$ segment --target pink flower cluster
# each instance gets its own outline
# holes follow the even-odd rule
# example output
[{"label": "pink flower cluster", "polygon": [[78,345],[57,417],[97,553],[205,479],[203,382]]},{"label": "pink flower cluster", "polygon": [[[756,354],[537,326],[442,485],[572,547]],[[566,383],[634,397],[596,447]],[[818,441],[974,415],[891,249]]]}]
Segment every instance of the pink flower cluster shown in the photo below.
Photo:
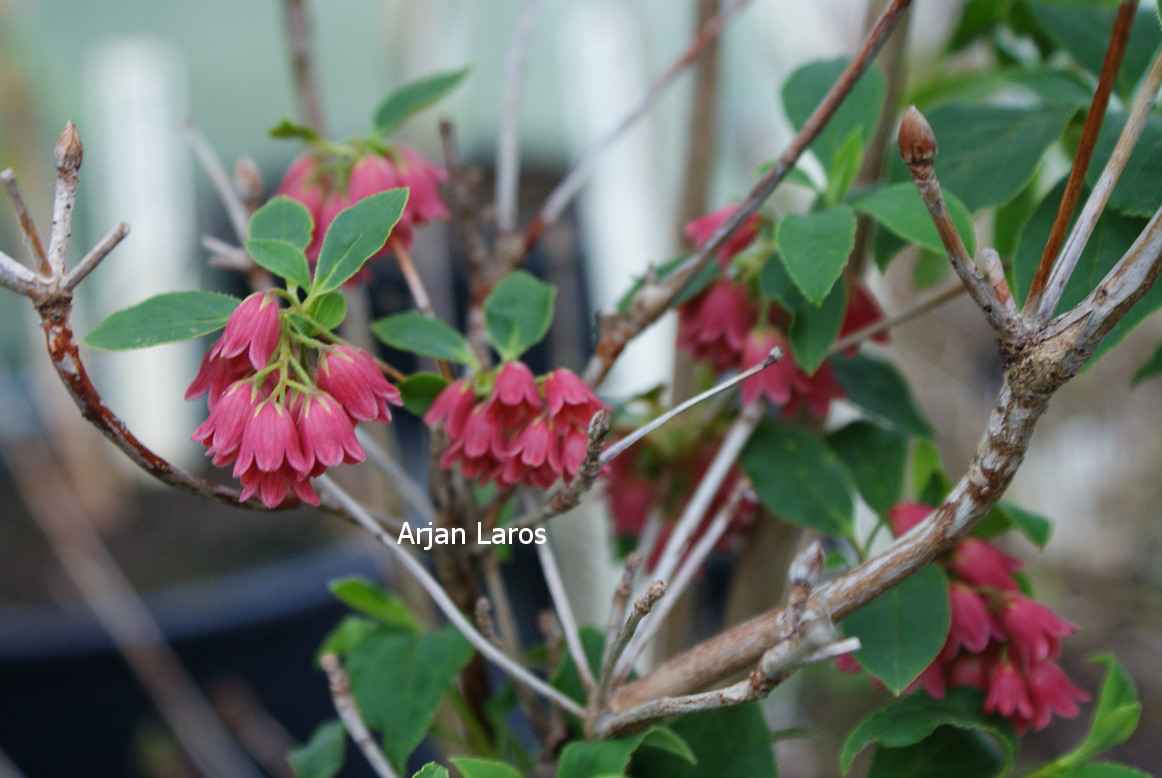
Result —
[{"label": "pink flower cluster", "polygon": [[191,437],[204,445],[215,466],[233,465],[233,475],[243,484],[242,501],[257,495],[268,509],[278,506],[292,493],[305,502],[318,506],[319,499],[309,481],[334,465],[364,461],[366,455],[354,436],[356,421],[391,421],[390,404],[401,405],[399,391],[386,380],[368,353],[348,346],[329,346],[318,353],[310,371],[311,386],[289,390],[271,364],[284,341],[278,302],[272,294],[254,293],[243,301],[230,317],[221,338],[210,348],[186,394],[186,400],[207,394],[210,414]]},{"label": "pink flower cluster", "polygon": [[538,380],[523,362],[507,362],[497,371],[490,394],[479,398],[470,378],[458,380],[445,387],[432,404],[424,418],[428,425],[442,424],[449,442],[440,460],[441,468],[458,464],[464,476],[508,487],[524,482],[546,489],[559,478],[570,480],[576,475],[585,457],[588,438],[588,426],[594,414],[606,407],[576,375],[565,369],[557,369]]},{"label": "pink flower cluster", "polygon": [[305,253],[311,261],[316,261],[328,226],[340,212],[367,197],[396,187],[407,187],[410,191],[407,206],[392,233],[392,242],[397,242],[406,249],[411,245],[413,228],[430,221],[447,219],[451,216],[438,191],[439,183],[447,178],[447,172],[427,160],[417,151],[403,144],[396,143],[387,155],[367,153],[357,159],[346,174],[324,170],[316,153],[307,153],[295,159],[287,169],[274,195],[285,195],[301,203],[310,211],[315,223],[313,238]]},{"label": "pink flower cluster", "polygon": [[[795,364],[785,334],[790,315],[774,302],[766,307],[748,285],[737,280],[723,279],[714,283],[700,294],[679,307],[678,346],[697,360],[708,362],[718,374],[733,369],[745,370],[763,361],[774,346],[779,346],[785,354],[784,359],[743,383],[742,400],[749,405],[762,396],[783,409],[785,415],[792,415],[803,405],[816,416],[825,417],[833,399],[844,395],[829,364],[825,362],[810,376]],[[863,286],[852,284],[840,336],[849,334],[882,319],[882,310]],[[697,245],[704,244],[735,210],[733,205],[690,222],[684,230]],[[758,234],[758,218],[751,216],[718,254],[719,263],[725,268],[731,259],[750,245]],[[875,340],[886,343],[886,335],[880,334]]]},{"label": "pink flower cluster", "polygon": [[[951,626],[943,649],[918,680],[930,695],[940,700],[948,687],[970,686],[986,691],[984,710],[1011,719],[1019,733],[1048,726],[1054,714],[1070,719],[1079,713],[1078,702],[1090,700],[1090,696],[1070,680],[1056,661],[1061,652],[1061,639],[1077,631],[1076,625],[1063,619],[1046,606],[1022,595],[1014,575],[1024,565],[983,539],[971,537],[963,541],[941,562],[950,580]],[[902,535],[932,513],[931,507],[905,502],[892,510],[889,516],[894,533]]]}]

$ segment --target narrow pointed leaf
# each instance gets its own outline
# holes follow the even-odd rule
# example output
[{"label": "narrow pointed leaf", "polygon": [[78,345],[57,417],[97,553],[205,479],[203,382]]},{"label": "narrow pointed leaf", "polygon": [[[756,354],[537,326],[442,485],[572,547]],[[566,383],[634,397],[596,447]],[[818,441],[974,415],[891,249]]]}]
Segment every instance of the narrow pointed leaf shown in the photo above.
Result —
[{"label": "narrow pointed leaf", "polygon": [[442,73],[416,80],[402,86],[390,94],[379,106],[375,115],[375,127],[382,136],[389,134],[408,118],[437,102],[456,87],[470,73],[470,66],[458,70]]},{"label": "narrow pointed leaf", "polygon": [[339,213],[332,222],[324,238],[316,269],[313,292],[317,294],[335,290],[357,273],[368,259],[382,249],[403,212],[408,199],[408,189],[392,189],[366,198]]},{"label": "narrow pointed leaf", "polygon": [[404,313],[386,317],[371,324],[372,332],[385,344],[415,354],[467,364],[471,364],[475,361],[468,343],[464,336],[443,321],[425,316],[417,311],[409,311]]},{"label": "narrow pointed leaf", "polygon": [[190,340],[222,329],[240,301],[232,296],[206,291],[188,291],[158,295],[128,308],[111,314],[84,337],[82,343],[89,347],[109,351],[116,351],[143,348],[161,344]]}]

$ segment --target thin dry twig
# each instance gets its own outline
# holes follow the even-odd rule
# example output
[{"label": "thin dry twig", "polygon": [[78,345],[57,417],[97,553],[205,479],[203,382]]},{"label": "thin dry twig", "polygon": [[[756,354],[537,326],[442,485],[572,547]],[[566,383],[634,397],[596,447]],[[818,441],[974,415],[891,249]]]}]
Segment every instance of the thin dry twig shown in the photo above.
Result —
[{"label": "thin dry twig", "polygon": [[46,252],[41,241],[38,229],[24,199],[12,169],[9,168],[0,173],[0,179],[10,200],[11,204],[24,238],[25,245],[28,251],[33,267],[38,274],[47,277],[51,274]]},{"label": "thin dry twig", "polygon": [[337,654],[329,652],[323,654],[318,661],[328,678],[329,686],[335,709],[347,731],[375,773],[382,778],[399,778],[393,769],[363,719],[354,698],[348,677]]},{"label": "thin dry twig", "polygon": [[225,167],[213,148],[191,119],[187,119],[185,123],[186,136],[195,155],[211,182],[222,203],[233,230],[239,242],[244,244],[247,234],[249,217],[246,207],[238,193],[233,186]]},{"label": "thin dry twig", "polygon": [[672,64],[649,85],[644,93],[619,122],[590,146],[569,173],[556,186],[542,205],[533,221],[525,231],[523,254],[537,242],[547,227],[557,220],[594,171],[597,160],[603,152],[648,111],[665,90],[689,65],[695,61],[718,36],[728,20],[747,4],[750,0],[731,0],[703,25],[691,43]]},{"label": "thin dry twig", "polygon": [[129,224],[120,221],[109,233],[90,249],[71,271],[66,274],[63,285],[65,290],[72,290],[91,273],[104,258],[129,234]]},{"label": "thin dry twig", "polygon": [[899,325],[916,318],[964,294],[968,290],[961,284],[955,284],[893,315],[884,318],[836,340],[828,351],[828,357],[841,353]]},{"label": "thin dry twig", "polygon": [[520,170],[519,145],[520,104],[528,47],[532,32],[542,5],[542,0],[525,0],[514,28],[512,40],[508,51],[497,152],[496,195],[496,213],[497,227],[501,235],[507,235],[516,229]]},{"label": "thin dry twig", "polygon": [[1025,303],[1025,310],[1032,311],[1036,309],[1074,213],[1108,106],[1110,95],[1115,84],[1136,15],[1138,0],[1122,0],[1119,5],[1098,80],[1064,192]]},{"label": "thin dry twig", "polygon": [[609,657],[618,634],[624,622],[626,609],[633,590],[633,584],[643,559],[642,553],[635,551],[628,554],[622,576],[612,598],[611,607],[604,643],[601,666],[604,667],[610,663]]},{"label": "thin dry twig", "polygon": [[603,409],[594,414],[589,424],[586,454],[577,474],[571,482],[560,487],[539,507],[514,520],[509,526],[521,528],[532,527],[571,510],[579,504],[582,496],[592,488],[604,464],[601,460],[602,446],[611,428],[610,413]]},{"label": "thin dry twig", "polygon": [[599,340],[582,376],[592,388],[601,383],[629,342],[670,308],[686,286],[719,251],[744,222],[759,209],[826,125],[870,64],[876,53],[899,21],[911,0],[892,0],[864,41],[860,49],[816,108],[767,173],[756,184],[740,206],[684,264],[659,283],[645,282],[630,302],[628,315],[613,314],[605,316],[599,328]]},{"label": "thin dry twig", "polygon": [[420,583],[442,612],[477,650],[518,683],[525,685],[575,716],[583,718],[584,710],[572,700],[515,662],[479,633],[458,609],[444,589],[420,562],[404,551],[371,517],[363,507],[326,474],[316,478],[316,484],[324,491],[328,493],[355,518],[356,522],[390,551],[395,559]]},{"label": "thin dry twig", "polygon": [[1101,175],[1092,190],[1050,274],[1041,299],[1035,311],[1039,321],[1047,321],[1052,317],[1072,273],[1144,129],[1162,86],[1162,52],[1158,52],[1134,99],[1129,116]]},{"label": "thin dry twig", "polygon": [[547,540],[544,544],[536,544],[536,549],[543,573],[562,631],[566,645],[574,660],[584,690],[589,694],[594,688],[596,683],[581,641],[579,629],[570,604],[567,591],[550,544]]},{"label": "thin dry twig", "polygon": [[407,505],[417,512],[421,520],[432,523],[436,522],[437,512],[426,492],[410,475],[366,429],[357,426],[355,431],[356,437],[366,453],[371,464],[389,478]]},{"label": "thin dry twig", "polygon": [[47,258],[54,279],[62,279],[65,271],[65,256],[71,235],[72,216],[78,180],[78,174],[83,158],[83,147],[74,124],[68,121],[54,148],[54,160],[57,170],[57,179],[54,194],[53,214]]},{"label": "thin dry twig", "polygon": [[[700,216],[708,210],[708,198],[712,177],[717,133],[718,72],[718,51],[721,38],[716,36],[705,49],[694,69],[694,92],[690,108],[687,152],[678,224],[683,225]],[[698,0],[696,26],[700,29],[717,13],[721,5],[721,0]]]},{"label": "thin dry twig", "polygon": [[301,115],[304,121],[322,135],[327,134],[318,82],[314,66],[314,59],[311,45],[310,26],[305,0],[284,0],[283,5],[286,35],[290,50],[295,89]]},{"label": "thin dry twig", "polygon": [[624,623],[615,635],[611,643],[607,646],[600,673],[600,679],[592,701],[591,710],[600,712],[605,706],[610,690],[622,680],[624,675],[617,672],[616,668],[623,653],[634,637],[640,623],[654,608],[667,592],[667,583],[661,580],[655,580],[635,603]]}]

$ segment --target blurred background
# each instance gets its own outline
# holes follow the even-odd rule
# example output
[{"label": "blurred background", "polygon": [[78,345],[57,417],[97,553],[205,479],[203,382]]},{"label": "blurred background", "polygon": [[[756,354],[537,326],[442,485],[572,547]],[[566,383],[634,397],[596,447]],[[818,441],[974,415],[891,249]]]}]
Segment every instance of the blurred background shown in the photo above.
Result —
[{"label": "blurred background", "polygon": [[[137,472],[84,423],[50,371],[30,305],[0,290],[0,777],[8,760],[29,775],[194,775],[100,622],[79,595],[79,587],[143,630],[121,595],[131,585],[233,732],[276,775],[279,749],[304,738],[331,710],[324,677],[312,666],[313,650],[342,612],[326,592],[326,580],[348,574],[382,575],[382,557],[338,521],[309,512],[259,513],[225,509],[164,490]],[[238,279],[207,267],[199,236],[231,237],[223,210],[191,152],[184,127],[190,119],[229,167],[243,155],[255,160],[269,193],[300,146],[268,137],[267,129],[297,111],[280,2],[0,0],[0,168],[13,167],[42,231],[50,222],[53,141],[67,120],[75,120],[86,148],[70,257],[74,260],[121,219],[133,232],[84,286],[75,321],[81,333],[113,311],[158,292],[197,287],[238,289]],[[1112,757],[1148,769],[1162,763],[1158,658],[1162,651],[1162,523],[1157,522],[1162,494],[1162,397],[1155,382],[1131,387],[1131,378],[1162,337],[1162,323],[1152,318],[1096,367],[1059,392],[1008,497],[1055,520],[1055,536],[1044,553],[1014,538],[1010,549],[1029,563],[1040,597],[1083,628],[1067,645],[1065,666],[1092,691],[1099,673],[1083,659],[1094,650],[1113,648],[1139,684],[1145,708],[1142,728]],[[381,97],[408,79],[471,63],[472,75],[449,99],[406,124],[402,139],[442,161],[437,120],[452,120],[464,159],[489,173],[495,154],[505,57],[520,4],[517,0],[327,0],[309,5],[325,114],[335,137],[366,131]],[[568,217],[552,230],[533,259],[535,270],[562,286],[558,321],[541,360],[575,368],[584,362],[593,312],[617,299],[633,277],[680,251],[694,81],[687,73],[607,155]],[[698,0],[546,0],[532,39],[521,114],[522,202],[526,217],[587,145],[611,126],[687,44],[696,26]],[[749,189],[756,166],[777,154],[792,133],[777,96],[786,76],[805,61],[852,52],[862,36],[869,10],[864,0],[754,1],[727,29],[716,51],[719,86],[713,133],[696,141],[714,152],[705,208],[733,203]],[[974,450],[1000,376],[992,335],[972,304],[962,298],[894,332],[889,354],[910,381],[950,472],[959,473]],[[204,407],[180,399],[202,352],[193,342],[128,354],[84,354],[108,403],[147,444],[184,467],[203,468],[199,448],[187,439]],[[673,322],[666,321],[636,344],[604,388],[614,398],[667,381],[674,366]],[[441,224],[421,233],[413,252],[440,312],[452,318],[463,283],[458,247]],[[907,75],[931,69],[961,14],[963,3],[917,1],[907,31]],[[773,727],[819,726],[842,738],[854,715],[838,712],[809,680],[780,691],[768,705]],[[780,765],[786,775],[834,775],[834,739],[780,741]],[[889,312],[916,300],[911,256],[870,284]],[[604,608],[611,564],[566,564],[568,576]],[[408,304],[398,277],[381,269],[368,306],[377,317]],[[1075,742],[1086,714],[1029,739],[1032,752],[1058,753]],[[569,539],[580,551],[609,544],[601,522],[592,522]],[[19,232],[7,207],[0,209],[0,247],[21,255]],[[1047,187],[1068,168],[1065,157],[1048,159],[1040,175]],[[405,451],[420,444],[414,420],[395,425]],[[972,46],[953,61],[955,68],[982,63],[985,53]],[[776,194],[776,210],[795,206],[794,191]],[[421,476],[425,457],[408,457]]]}]

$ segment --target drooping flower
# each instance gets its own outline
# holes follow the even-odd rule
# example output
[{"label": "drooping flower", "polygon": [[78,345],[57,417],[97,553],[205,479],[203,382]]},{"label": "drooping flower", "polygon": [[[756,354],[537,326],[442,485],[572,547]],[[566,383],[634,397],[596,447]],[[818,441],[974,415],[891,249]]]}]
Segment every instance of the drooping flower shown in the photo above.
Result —
[{"label": "drooping flower", "polygon": [[253,467],[265,473],[277,472],[286,464],[303,477],[309,474],[311,469],[304,455],[296,426],[290,412],[280,403],[267,399],[260,403],[247,420],[239,444],[233,473],[237,477]]},{"label": "drooping flower", "polygon": [[186,391],[184,399],[189,400],[207,394],[208,405],[211,411],[225,391],[237,381],[254,373],[248,356],[242,355],[232,358],[219,358],[212,356],[211,351],[207,351],[202,360],[198,372]]},{"label": "drooping flower", "polygon": [[1016,591],[1019,587],[1012,575],[1023,567],[1020,561],[1006,554],[988,542],[979,538],[967,538],[954,549],[949,558],[949,566],[960,578],[976,586],[1001,590]]},{"label": "drooping flower", "polygon": [[593,415],[607,407],[580,378],[567,369],[557,369],[548,375],[544,383],[545,395],[549,416],[555,424],[587,429]]},{"label": "drooping flower", "polygon": [[326,348],[320,356],[316,381],[319,388],[336,399],[353,418],[362,421],[391,422],[390,405],[402,406],[402,398],[397,388],[388,382],[370,355],[361,349],[344,345],[333,345]]},{"label": "drooping flower", "polygon": [[208,360],[223,359],[229,360],[245,354],[254,370],[261,370],[266,367],[279,343],[281,327],[277,301],[272,293],[253,293],[241,302],[230,316],[222,335],[209,352]]},{"label": "drooping flower", "polygon": [[912,502],[903,502],[893,507],[888,514],[889,523],[894,534],[898,537],[905,534],[930,515],[933,511],[932,507]]},{"label": "drooping flower", "polygon": [[476,403],[476,397],[468,381],[461,379],[448,384],[437,396],[424,416],[424,423],[430,426],[443,422],[448,436],[454,440],[462,436],[464,426]]},{"label": "drooping flower", "polygon": [[723,280],[714,284],[693,299],[679,307],[678,345],[696,359],[709,362],[718,373],[738,365],[748,334],[757,322],[758,312],[745,287],[732,281]]},{"label": "drooping flower", "polygon": [[354,464],[366,460],[366,454],[356,438],[352,419],[334,398],[323,392],[305,398],[298,409],[297,424],[301,444],[307,468],[312,473],[317,466],[330,467],[343,463]]},{"label": "drooping flower", "polygon": [[741,390],[742,403],[749,406],[763,396],[774,405],[783,406],[790,404],[794,390],[796,367],[787,342],[771,329],[755,329],[747,338],[741,357],[740,367],[745,370],[765,360],[773,348],[780,347],[784,358],[743,382]]},{"label": "drooping flower", "polygon": [[1034,710],[1031,725],[1038,730],[1044,729],[1050,721],[1054,713],[1064,718],[1072,718],[1077,716],[1079,712],[1078,702],[1090,701],[1090,695],[1071,681],[1056,662],[1041,662],[1032,666],[1026,674],[1028,690]]},{"label": "drooping flower", "polygon": [[962,583],[955,582],[950,585],[950,629],[947,642],[942,652],[950,659],[958,653],[961,647],[972,653],[978,653],[984,650],[994,632],[990,619],[987,602],[980,594]]},{"label": "drooping flower", "polygon": [[[683,233],[699,248],[706,244],[714,234],[737,210],[738,206],[729,205],[688,222],[683,229]],[[724,268],[733,257],[745,250],[756,238],[762,220],[757,213],[749,216],[735,233],[730,237],[719,251],[717,257],[718,261]]]},{"label": "drooping flower", "polygon": [[507,428],[518,427],[540,413],[544,407],[536,381],[530,369],[522,363],[510,361],[502,365],[496,376],[493,393],[490,402],[490,412]]},{"label": "drooping flower", "polygon": [[261,398],[251,382],[243,380],[234,382],[221,396],[219,401],[211,407],[210,413],[206,420],[196,429],[191,438],[207,447],[207,455],[212,457],[215,465],[221,466],[233,461],[241,442],[246,423],[254,414]]},{"label": "drooping flower", "polygon": [[1001,605],[995,612],[996,623],[1008,635],[1014,652],[1023,667],[1029,668],[1035,664],[1060,655],[1060,639],[1076,632],[1078,626],[1061,618],[1048,607],[1015,592],[1008,592],[1000,597]]},{"label": "drooping flower", "polygon": [[[876,300],[862,284],[853,282],[849,285],[847,305],[839,336],[843,337],[859,331],[880,321],[883,317],[883,312]],[[887,329],[873,336],[871,340],[878,343],[888,343],[890,338]],[[852,356],[859,348],[854,346],[846,352]]]},{"label": "drooping flower", "polygon": [[984,705],[984,713],[997,713],[1008,718],[1033,719],[1034,711],[1025,680],[1010,661],[1005,658],[995,666],[989,680],[987,696]]}]

